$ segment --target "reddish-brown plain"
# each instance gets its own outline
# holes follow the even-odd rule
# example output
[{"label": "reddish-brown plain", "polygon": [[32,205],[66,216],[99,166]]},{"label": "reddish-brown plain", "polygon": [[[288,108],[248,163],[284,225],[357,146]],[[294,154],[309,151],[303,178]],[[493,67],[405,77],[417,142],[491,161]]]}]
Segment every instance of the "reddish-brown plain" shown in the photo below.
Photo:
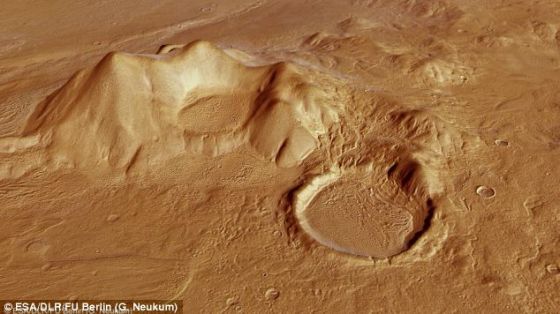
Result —
[{"label": "reddish-brown plain", "polygon": [[560,84],[560,4],[555,1],[426,1],[404,0],[286,1],[254,0],[214,1],[34,1],[6,1],[0,14],[0,299],[181,299],[187,313],[558,313],[560,309]]}]

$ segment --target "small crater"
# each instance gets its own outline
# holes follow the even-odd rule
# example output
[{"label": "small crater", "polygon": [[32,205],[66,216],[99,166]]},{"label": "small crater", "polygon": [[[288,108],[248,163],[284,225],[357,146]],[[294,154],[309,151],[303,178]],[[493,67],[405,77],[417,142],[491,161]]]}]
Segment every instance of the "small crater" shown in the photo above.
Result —
[{"label": "small crater", "polygon": [[202,8],[199,10],[203,13],[210,13],[214,11],[215,11],[216,5],[217,4],[212,4],[210,5]]},{"label": "small crater", "polygon": [[494,142],[496,146],[507,147],[509,146],[509,142],[506,140],[500,139],[496,139],[498,140],[494,140],[496,141]]},{"label": "small crater", "polygon": [[106,222],[113,222],[117,221],[120,217],[119,215],[112,214],[108,216],[106,220],[108,221]]},{"label": "small crater", "polygon": [[546,266],[546,271],[550,274],[555,275],[560,274],[560,267],[558,265],[550,264]]},{"label": "small crater", "polygon": [[265,292],[265,296],[266,300],[271,301],[275,300],[280,296],[280,292],[276,289],[274,288],[270,288]]},{"label": "small crater", "polygon": [[554,26],[548,23],[538,21],[534,21],[530,24],[532,24],[532,30],[535,35],[541,40],[546,42],[553,41],[557,30]]},{"label": "small crater", "polygon": [[42,240],[36,240],[31,242],[26,245],[25,250],[27,252],[42,254],[43,254],[47,251],[48,247]]},{"label": "small crater", "polygon": [[184,48],[185,46],[186,45],[176,44],[165,44],[160,46],[157,52],[158,55],[163,54],[168,54],[172,52],[175,52]]},{"label": "small crater", "polygon": [[239,300],[238,297],[231,297],[226,300],[226,304],[228,307],[232,307],[239,304]]},{"label": "small crater", "polygon": [[495,195],[496,194],[494,189],[486,186],[478,186],[476,189],[476,193],[480,196],[487,199],[493,198]]}]

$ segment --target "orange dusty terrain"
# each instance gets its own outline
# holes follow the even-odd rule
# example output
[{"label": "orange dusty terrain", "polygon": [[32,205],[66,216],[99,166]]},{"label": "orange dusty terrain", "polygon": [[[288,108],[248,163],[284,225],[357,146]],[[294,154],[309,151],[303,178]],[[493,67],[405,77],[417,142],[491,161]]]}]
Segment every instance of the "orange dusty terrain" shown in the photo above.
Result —
[{"label": "orange dusty terrain", "polygon": [[560,3],[556,1],[355,0],[337,1],[181,1],[177,0],[147,1],[34,1],[7,1],[0,10],[0,247],[0,299],[110,299],[138,299],[183,300],[185,313],[559,313],[560,306]]}]

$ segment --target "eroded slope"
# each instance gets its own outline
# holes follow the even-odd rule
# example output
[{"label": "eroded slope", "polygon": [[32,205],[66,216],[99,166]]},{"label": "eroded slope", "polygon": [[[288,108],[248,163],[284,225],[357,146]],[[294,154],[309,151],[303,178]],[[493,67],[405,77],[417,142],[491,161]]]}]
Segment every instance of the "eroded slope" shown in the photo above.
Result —
[{"label": "eroded slope", "polygon": [[[89,174],[90,178],[109,178],[117,176],[129,183],[147,179],[150,174],[173,172],[165,165],[181,163],[185,169],[211,169],[229,154],[240,156],[228,168],[240,168],[255,157],[273,166],[279,178],[285,170],[291,173],[285,183],[291,192],[284,196],[292,201],[285,210],[287,229],[297,231],[292,236],[314,240],[337,251],[355,255],[382,258],[393,256],[407,250],[426,228],[434,208],[433,198],[439,193],[437,137],[440,131],[431,116],[419,110],[410,110],[381,94],[349,87],[338,78],[286,63],[250,67],[250,57],[238,51],[225,52],[207,42],[198,41],[187,45],[164,46],[157,55],[108,54],[97,66],[80,71],[68,83],[39,104],[28,120],[22,138],[4,138],[4,151],[24,159],[36,153],[44,171],[63,171]],[[236,187],[253,184],[242,176],[234,182]],[[224,189],[232,188],[226,183]]]}]

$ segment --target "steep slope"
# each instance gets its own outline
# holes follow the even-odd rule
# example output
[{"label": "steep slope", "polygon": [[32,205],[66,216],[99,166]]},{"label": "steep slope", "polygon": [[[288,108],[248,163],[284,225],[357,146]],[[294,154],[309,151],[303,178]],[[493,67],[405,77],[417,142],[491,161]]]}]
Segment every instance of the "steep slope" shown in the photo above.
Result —
[{"label": "steep slope", "polygon": [[[212,166],[214,158],[240,149],[247,149],[280,168],[304,165],[296,170],[301,181],[288,183],[293,187],[291,203],[286,218],[305,233],[299,233],[335,250],[356,255],[384,258],[404,252],[423,230],[432,212],[433,183],[438,181],[420,160],[438,132],[431,120],[424,112],[403,110],[398,103],[389,101],[380,94],[351,88],[323,73],[313,72],[285,63],[262,66],[248,66],[249,58],[239,52],[223,51],[209,43],[200,41],[184,45],[163,46],[158,55],[109,54],[94,67],[80,72],[57,92],[40,104],[28,120],[23,139],[35,138],[45,146],[46,159],[57,166],[94,170],[96,177],[105,169],[112,173],[143,173],[152,168],[165,169],[165,162],[176,157],[204,156],[204,162]],[[314,151],[318,152],[313,158],[305,159]]]},{"label": "steep slope", "polygon": [[199,41],[190,44],[171,54],[147,56],[112,52],[94,67],[80,72],[56,93],[43,102],[31,116],[24,131],[25,135],[37,132],[50,140],[49,150],[55,159],[64,163],[79,166],[107,166],[126,170],[134,163],[148,163],[172,157],[184,152],[201,153],[215,156],[249,143],[265,158],[276,161],[282,168],[298,165],[317,146],[317,139],[337,117],[332,107],[327,104],[327,94],[307,82],[294,66],[282,63],[258,67],[247,67],[208,42]]}]

